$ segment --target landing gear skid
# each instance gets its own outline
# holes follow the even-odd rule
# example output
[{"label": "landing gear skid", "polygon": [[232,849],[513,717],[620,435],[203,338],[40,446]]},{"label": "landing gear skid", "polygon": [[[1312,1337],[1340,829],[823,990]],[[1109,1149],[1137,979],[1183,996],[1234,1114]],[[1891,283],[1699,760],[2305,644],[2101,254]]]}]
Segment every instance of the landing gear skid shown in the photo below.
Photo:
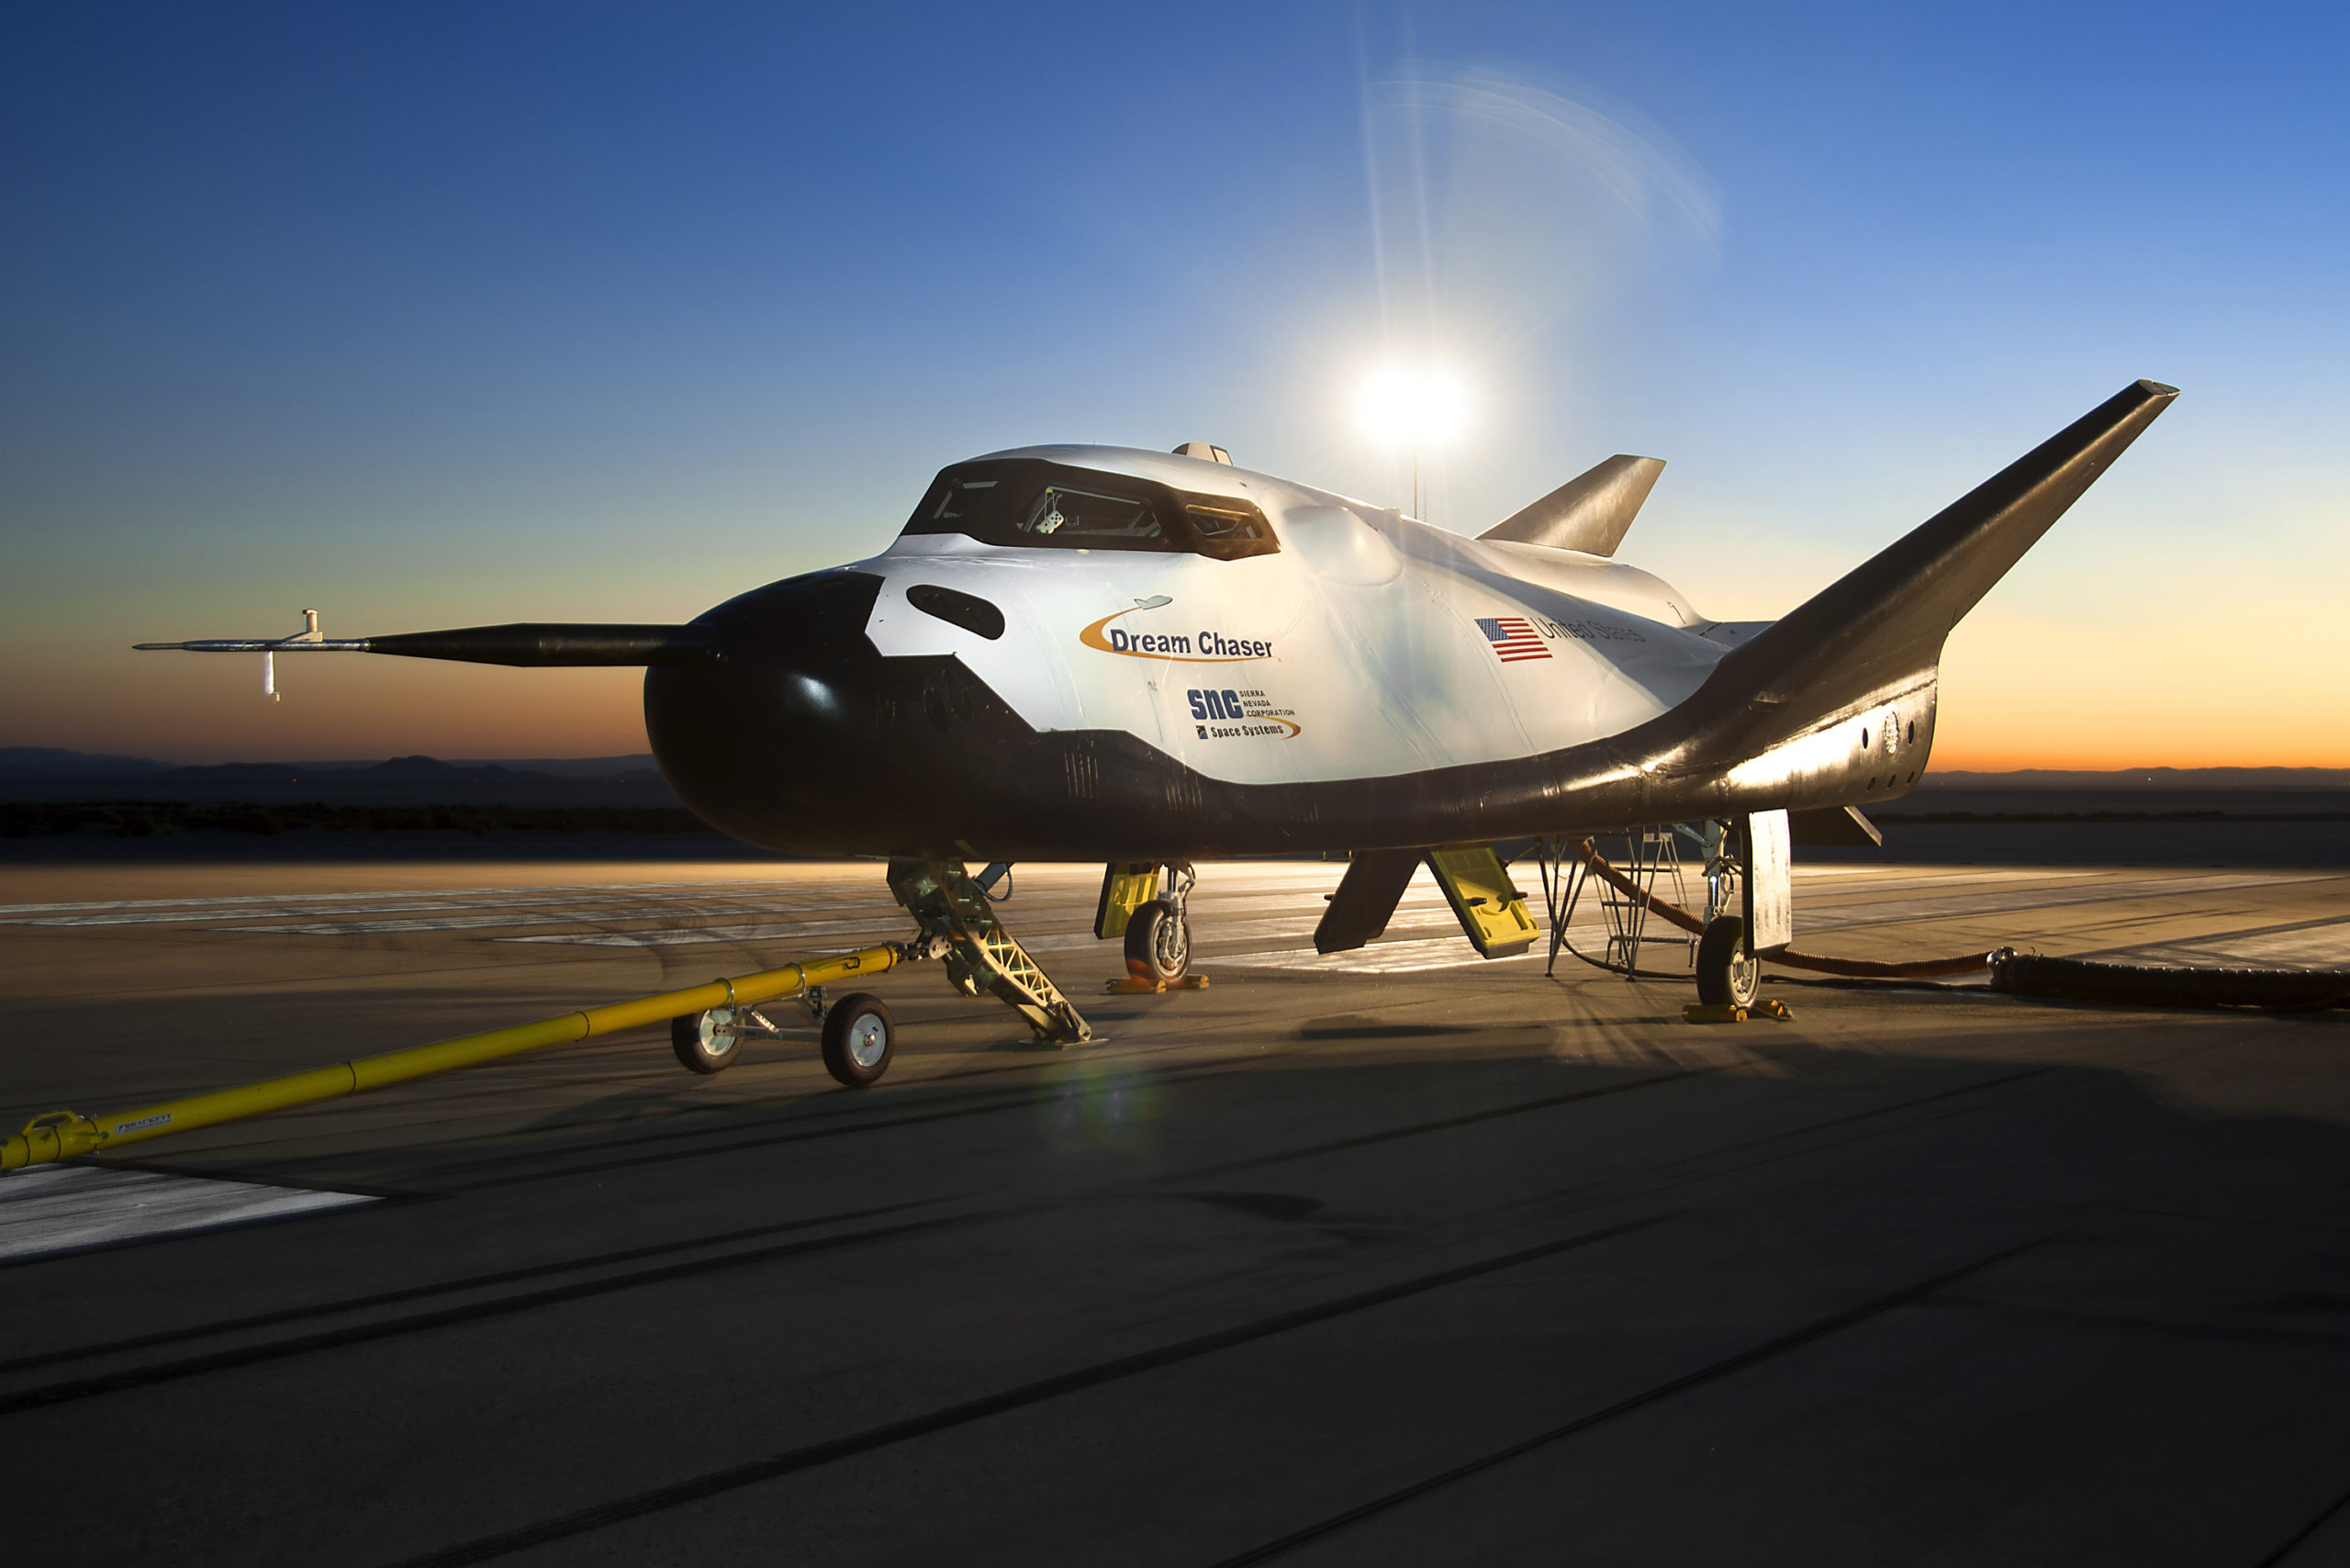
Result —
[{"label": "landing gear skid", "polygon": [[[957,861],[901,860],[890,863],[888,880],[893,896],[921,927],[914,940],[896,946],[897,962],[944,959],[951,982],[967,996],[992,993],[1021,1016],[1038,1044],[1058,1047],[1091,1039],[1090,1025],[994,915],[986,890]],[[822,1058],[831,1076],[846,1087],[866,1088],[884,1076],[894,1055],[895,1024],[886,1004],[871,993],[855,992],[828,1002],[821,987],[811,986],[796,997],[820,1029]],[[730,981],[728,1004],[671,1021],[672,1047],[680,1063],[697,1074],[716,1074],[735,1063],[744,1036],[784,1037],[785,1031],[755,1006],[734,1004]],[[1177,894],[1178,903],[1191,883],[1187,873]]]},{"label": "landing gear skid", "polygon": [[887,876],[891,893],[921,926],[921,945],[944,958],[950,981],[967,996],[992,993],[1023,1018],[1037,1045],[1057,1047],[1080,1044],[1091,1039],[1091,1028],[998,919],[984,891],[959,861],[891,860]]}]

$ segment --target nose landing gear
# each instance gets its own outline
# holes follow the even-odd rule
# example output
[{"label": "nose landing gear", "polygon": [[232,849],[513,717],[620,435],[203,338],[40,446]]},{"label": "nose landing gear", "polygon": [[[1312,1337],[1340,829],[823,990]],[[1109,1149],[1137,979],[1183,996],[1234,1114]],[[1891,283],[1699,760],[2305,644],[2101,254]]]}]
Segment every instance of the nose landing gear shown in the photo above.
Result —
[{"label": "nose landing gear", "polygon": [[894,898],[919,922],[925,943],[943,947],[949,980],[967,996],[993,993],[1028,1024],[1038,1045],[1058,1047],[1080,1044],[1091,1038],[1091,1027],[1013,935],[996,919],[987,895],[959,861],[906,859],[889,862],[888,880]]}]

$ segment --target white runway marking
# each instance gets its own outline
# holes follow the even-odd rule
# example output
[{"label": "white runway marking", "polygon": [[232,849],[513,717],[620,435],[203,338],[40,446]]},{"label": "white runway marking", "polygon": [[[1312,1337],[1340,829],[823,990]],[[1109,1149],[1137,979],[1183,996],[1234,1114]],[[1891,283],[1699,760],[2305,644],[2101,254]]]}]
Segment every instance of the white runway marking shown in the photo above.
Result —
[{"label": "white runway marking", "polygon": [[1320,972],[1368,974],[1407,973],[1496,962],[1547,958],[1547,937],[1515,959],[1488,960],[1481,958],[1462,935],[1437,939],[1377,943],[1351,951],[1323,955],[1309,947],[1237,955],[1214,955],[1202,958],[1203,968],[1228,967],[1276,969]]},{"label": "white runway marking", "polygon": [[16,1172],[0,1181],[0,1260],[11,1261],[256,1220],[319,1212],[378,1201],[371,1196],[79,1165],[54,1165]]},{"label": "white runway marking", "polygon": [[160,924],[191,924],[225,919],[245,920],[387,913],[418,914],[432,911],[563,905],[573,907],[607,902],[599,900],[542,899],[509,901],[489,907],[478,902],[403,901],[368,904],[291,904],[261,908],[229,910],[121,912],[16,919],[6,924],[44,927],[75,927]]},{"label": "white runway marking", "polygon": [[545,884],[525,887],[487,887],[342,893],[291,893],[10,904],[0,904],[0,915],[38,914],[79,911],[187,908],[202,909],[260,904],[347,902],[408,898],[423,899],[535,897],[552,894],[574,895],[584,892],[633,892],[648,890],[730,890],[804,885],[794,881],[767,879],[742,881],[629,882],[602,884]]},{"label": "white runway marking", "polygon": [[2324,879],[2328,873],[2270,873],[2266,874],[2198,876],[2101,883],[2091,886],[1973,892],[1871,902],[1857,902],[1828,904],[1807,910],[1799,901],[1796,905],[1796,933],[1930,918],[1951,918],[2093,903],[2243,890],[2288,882]]},{"label": "white runway marking", "polygon": [[[798,923],[773,921],[715,926],[533,935],[496,938],[505,943],[631,947],[654,947],[755,940],[781,940],[802,936],[896,933],[909,937],[914,933],[912,921],[901,917],[838,922]],[[1024,939],[1029,946],[1038,946],[1038,939]]]},{"label": "white runway marking", "polygon": [[[903,916],[860,921],[813,922],[777,920],[698,927],[663,928],[631,931],[567,933],[495,938],[510,943],[625,947],[656,947],[743,941],[781,941],[826,935],[900,933],[909,937],[914,934],[912,920]],[[1313,926],[1297,917],[1227,921],[1212,917],[1214,912],[1194,909],[1193,941],[1201,945],[1308,937]],[[1006,913],[1004,922],[1031,951],[1069,951],[1104,946],[1115,951],[1116,943],[1102,944],[1089,931],[1033,930]],[[1446,928],[1455,924],[1452,914],[1440,905],[1432,912],[1405,909],[1390,921],[1389,931]],[[238,927],[246,930],[299,930],[307,934],[337,934],[366,928],[354,924],[298,927]],[[420,922],[405,929],[427,928]]]},{"label": "white runway marking", "polygon": [[2350,918],[2336,918],[2233,932],[2216,933],[2178,941],[2110,949],[2085,956],[2106,961],[2197,967],[2236,967],[2271,969],[2350,969]]}]

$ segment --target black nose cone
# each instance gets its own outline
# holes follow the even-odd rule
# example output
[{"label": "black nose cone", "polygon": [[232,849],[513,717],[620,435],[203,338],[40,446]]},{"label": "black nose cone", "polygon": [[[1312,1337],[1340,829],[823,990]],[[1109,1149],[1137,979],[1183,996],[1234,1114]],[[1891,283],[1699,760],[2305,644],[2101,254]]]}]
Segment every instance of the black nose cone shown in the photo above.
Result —
[{"label": "black nose cone", "polygon": [[890,816],[893,789],[884,759],[890,715],[878,654],[865,633],[881,583],[871,574],[834,570],[776,583],[729,601],[699,619],[717,628],[720,657],[705,665],[651,667],[644,688],[646,728],[659,767],[680,799],[705,820],[743,839],[789,853],[856,853]]}]

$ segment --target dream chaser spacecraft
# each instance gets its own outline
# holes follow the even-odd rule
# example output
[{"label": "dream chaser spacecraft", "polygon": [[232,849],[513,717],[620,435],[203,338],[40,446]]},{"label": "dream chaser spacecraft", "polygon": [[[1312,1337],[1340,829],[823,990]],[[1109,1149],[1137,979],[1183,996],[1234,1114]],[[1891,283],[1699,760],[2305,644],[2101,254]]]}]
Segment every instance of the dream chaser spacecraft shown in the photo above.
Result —
[{"label": "dream chaser spacecraft", "polygon": [[[775,851],[885,859],[889,886],[965,992],[994,991],[1048,1041],[1085,1039],[1085,1022],[996,919],[972,862],[1098,860],[1106,867],[1096,935],[1122,938],[1135,984],[1153,989],[1185,978],[1192,862],[1226,856],[1347,851],[1352,858],[1315,935],[1325,952],[1377,936],[1424,859],[1487,955],[1522,950],[1535,930],[1492,845],[1681,822],[1719,824],[1744,884],[1700,941],[1700,993],[1720,1002],[1751,998],[1757,958],[1787,942],[1787,814],[1830,812],[1901,795],[1920,777],[1933,740],[1939,658],[1949,631],[2177,394],[2143,380],[2132,385],[1776,622],[1714,622],[1662,579],[1612,558],[1662,464],[1618,455],[1473,539],[1312,487],[1236,467],[1220,448],[1030,447],[961,462],[938,474],[896,541],[872,559],[757,588],[682,625],[519,624],[335,641],[310,628],[294,638],[141,645],[214,651],[354,651],[521,666],[643,665],[647,733],[661,770],[687,805],[728,834]],[[888,1063],[887,1010],[859,996],[834,1004],[853,1045],[825,1056],[844,1081],[871,1081]],[[704,1071],[731,1061],[738,1024],[708,1015],[678,1027],[679,1057]]]}]

